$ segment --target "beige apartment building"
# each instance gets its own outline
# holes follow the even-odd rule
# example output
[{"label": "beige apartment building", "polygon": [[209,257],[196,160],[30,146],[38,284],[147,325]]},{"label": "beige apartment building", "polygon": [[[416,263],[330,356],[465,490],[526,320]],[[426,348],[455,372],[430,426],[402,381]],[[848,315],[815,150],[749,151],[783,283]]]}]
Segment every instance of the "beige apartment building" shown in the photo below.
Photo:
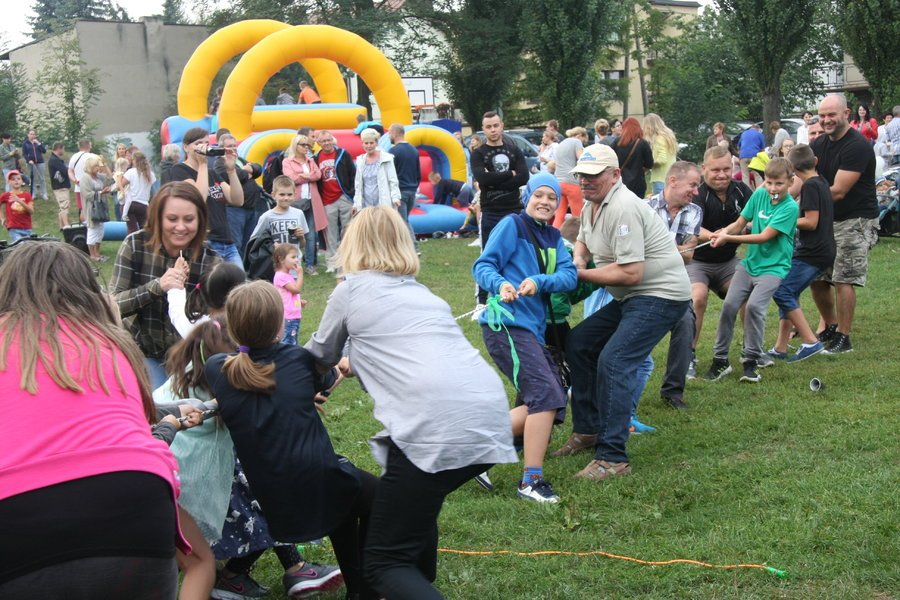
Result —
[{"label": "beige apartment building", "polygon": [[[79,41],[82,59],[88,67],[99,69],[102,94],[96,106],[91,109],[89,118],[99,124],[96,133],[100,136],[131,137],[138,144],[155,122],[169,115],[164,113],[175,97],[183,69],[194,50],[208,35],[207,27],[188,25],[164,25],[161,17],[143,17],[137,22],[123,22],[78,20],[72,30],[60,35],[74,35]],[[49,46],[58,42],[58,35],[19,47],[8,52],[9,61],[23,65],[29,78],[33,78],[42,66],[46,50]],[[29,100],[32,109],[42,101],[42,93],[33,93]]]}]

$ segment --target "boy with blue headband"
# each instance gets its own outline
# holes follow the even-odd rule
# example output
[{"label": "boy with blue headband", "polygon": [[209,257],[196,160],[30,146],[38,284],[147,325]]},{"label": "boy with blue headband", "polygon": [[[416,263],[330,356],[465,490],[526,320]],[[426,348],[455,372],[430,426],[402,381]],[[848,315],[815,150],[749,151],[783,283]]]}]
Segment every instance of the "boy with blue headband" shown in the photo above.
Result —
[{"label": "boy with blue headband", "polygon": [[577,273],[559,232],[551,225],[561,194],[556,177],[540,172],[531,177],[523,194],[524,211],[504,217],[493,231],[480,257],[473,266],[473,274],[480,287],[499,297],[502,306],[493,300],[479,318],[486,347],[497,365],[517,388],[522,405],[510,410],[514,436],[524,436],[524,474],[517,493],[520,498],[543,503],[556,503],[560,500],[543,476],[543,462],[554,421],[563,421],[566,399],[553,359],[545,345],[546,311],[549,293],[570,291],[577,286]]}]

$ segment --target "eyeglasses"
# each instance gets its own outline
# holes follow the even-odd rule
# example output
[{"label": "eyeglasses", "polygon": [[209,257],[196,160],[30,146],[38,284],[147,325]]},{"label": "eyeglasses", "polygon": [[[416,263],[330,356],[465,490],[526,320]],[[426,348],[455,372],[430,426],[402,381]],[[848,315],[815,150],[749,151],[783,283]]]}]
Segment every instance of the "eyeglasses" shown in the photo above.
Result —
[{"label": "eyeglasses", "polygon": [[579,179],[584,180],[594,180],[600,177],[607,172],[610,168],[608,167],[599,173],[593,174],[577,173],[576,175]]},{"label": "eyeglasses", "polygon": [[298,144],[298,147],[303,147],[308,149],[311,148],[310,144],[306,143],[302,143]]}]

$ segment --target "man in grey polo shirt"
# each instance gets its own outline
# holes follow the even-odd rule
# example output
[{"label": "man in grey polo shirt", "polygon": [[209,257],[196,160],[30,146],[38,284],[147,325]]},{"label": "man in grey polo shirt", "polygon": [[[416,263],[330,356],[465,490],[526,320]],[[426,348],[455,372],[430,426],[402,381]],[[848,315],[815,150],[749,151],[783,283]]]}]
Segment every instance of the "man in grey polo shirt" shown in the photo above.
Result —
[{"label": "man in grey polo shirt", "polygon": [[[566,351],[573,379],[572,392],[573,433],[566,445],[572,453],[591,447],[595,449],[594,459],[576,476],[594,480],[630,473],[626,445],[628,439],[632,397],[637,386],[637,369],[650,352],[684,315],[691,298],[690,285],[682,259],[665,224],[647,203],[628,190],[623,184],[616,154],[609,146],[595,144],[585,149],[573,171],[579,178],[585,202],[580,230],[574,252],[574,262],[581,280],[605,286],[615,299],[570,331]],[[595,269],[586,269],[589,258],[594,259]]]}]

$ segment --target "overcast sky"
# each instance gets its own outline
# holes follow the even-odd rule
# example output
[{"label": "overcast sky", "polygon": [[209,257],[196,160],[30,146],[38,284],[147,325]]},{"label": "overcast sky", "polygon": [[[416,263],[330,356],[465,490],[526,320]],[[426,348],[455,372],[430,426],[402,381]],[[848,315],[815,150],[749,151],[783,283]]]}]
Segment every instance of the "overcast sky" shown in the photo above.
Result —
[{"label": "overcast sky", "polygon": [[[12,49],[28,43],[30,39],[28,34],[30,30],[27,19],[34,14],[29,7],[26,11],[12,10],[6,10],[3,17],[0,21],[0,49]],[[114,0],[121,6],[125,8],[131,18],[136,19],[143,16],[162,13],[163,0]],[[711,4],[713,0],[696,0],[703,6]],[[190,6],[192,2],[188,0],[185,4]]]}]

